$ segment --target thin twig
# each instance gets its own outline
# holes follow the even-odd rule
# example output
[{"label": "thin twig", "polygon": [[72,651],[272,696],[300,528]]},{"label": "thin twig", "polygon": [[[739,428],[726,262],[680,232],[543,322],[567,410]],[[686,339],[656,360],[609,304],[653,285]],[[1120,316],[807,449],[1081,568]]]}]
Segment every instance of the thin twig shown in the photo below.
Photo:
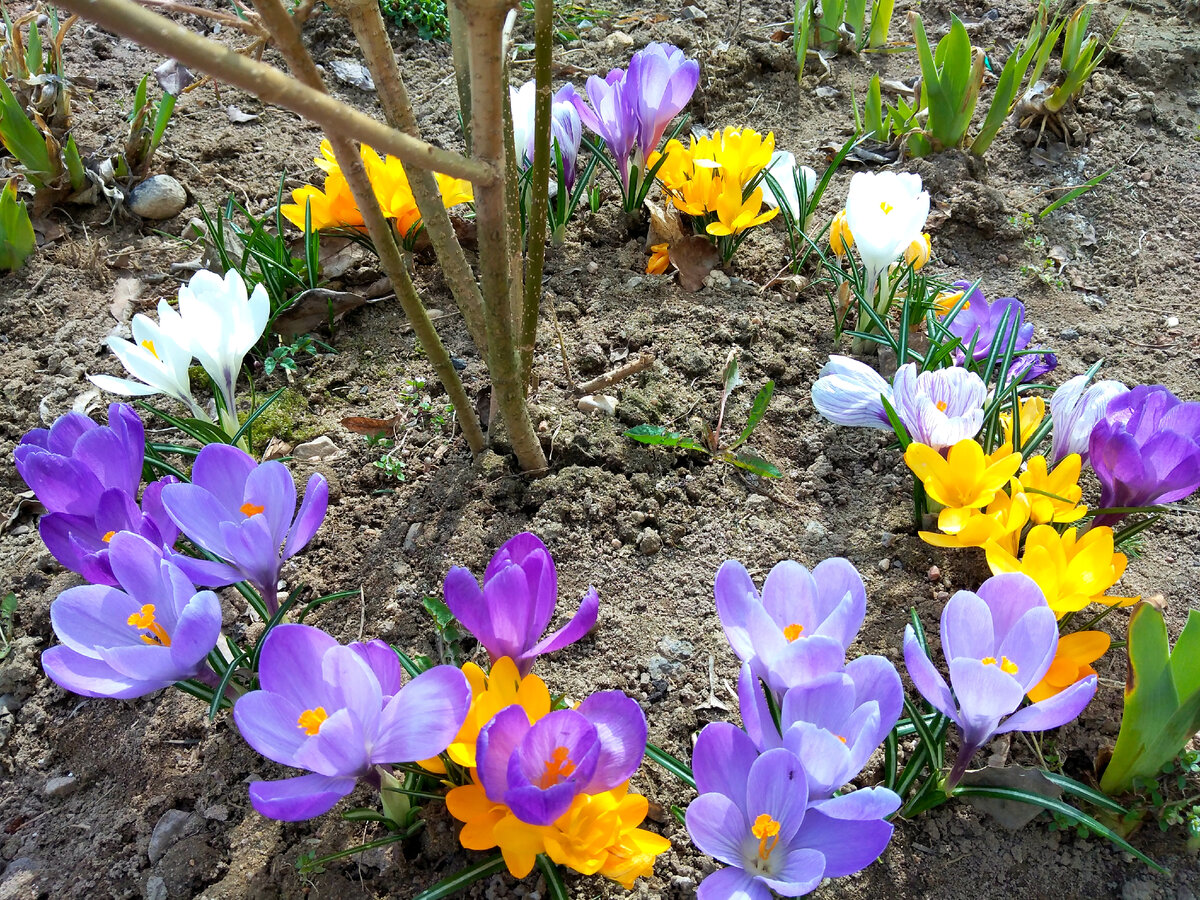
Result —
[{"label": "thin twig", "polygon": [[647,351],[642,353],[638,358],[587,382],[576,386],[576,391],[583,394],[588,394],[606,388],[642,371],[654,363],[655,357],[653,353]]}]

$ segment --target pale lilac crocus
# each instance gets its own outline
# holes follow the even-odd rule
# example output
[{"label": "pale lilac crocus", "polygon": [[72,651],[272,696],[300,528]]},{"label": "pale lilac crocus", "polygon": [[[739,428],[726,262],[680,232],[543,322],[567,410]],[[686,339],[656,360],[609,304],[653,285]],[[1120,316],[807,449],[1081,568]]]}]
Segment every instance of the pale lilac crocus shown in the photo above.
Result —
[{"label": "pale lilac crocus", "polygon": [[1050,400],[1050,414],[1053,422],[1051,460],[1056,464],[1070,454],[1079,454],[1086,465],[1089,458],[1089,442],[1091,433],[1096,423],[1102,419],[1110,401],[1130,390],[1122,382],[1114,380],[1104,380],[1089,384],[1089,376],[1077,375],[1056,389]]},{"label": "pale lilac crocus", "polygon": [[881,398],[893,402],[893,387],[870,366],[847,356],[831,355],[813,385],[811,391],[813,405],[822,416],[833,423],[846,426],[874,428],[889,431],[893,430]]},{"label": "pale lilac crocus", "polygon": [[427,670],[401,687],[401,674],[394,652],[389,660],[374,644],[343,646],[319,628],[287,623],[274,628],[264,640],[259,663],[259,688],[238,699],[233,717],[244,739],[260,754],[282,765],[307,770],[309,774],[273,781],[252,781],[249,790],[252,805],[262,816],[285,821],[301,821],[327,812],[363,778],[378,784],[375,766],[417,761],[438,755],[449,745],[461,727],[471,704],[471,690],[461,670],[443,665]]},{"label": "pale lilac crocus", "polygon": [[884,819],[900,807],[900,798],[893,792],[881,787],[858,790],[842,796],[816,800],[809,796],[809,778],[800,759],[786,748],[773,749],[761,754],[747,735],[728,722],[707,725],[696,740],[692,762],[699,797],[688,806],[685,823],[696,848],[728,866],[706,877],[697,890],[697,900],[772,900],[772,892],[793,898],[813,891],[824,878],[847,876],[863,869],[878,858],[890,840],[894,827]]},{"label": "pale lilac crocus", "polygon": [[173,545],[179,533],[161,505],[162,488],[176,479],[167,477],[146,487],[140,507],[137,498],[144,457],[144,428],[134,409],[124,404],[110,404],[108,426],[101,426],[82,413],[70,412],[58,418],[49,429],[35,429],[26,434],[14,451],[15,467],[48,512],[39,520],[39,531],[48,550],[63,565],[95,584],[117,585],[108,560],[109,540],[122,531],[137,532],[159,548]]},{"label": "pale lilac crocus", "polygon": [[518,819],[531,825],[550,825],[568,810],[577,794],[599,794],[621,785],[633,775],[645,754],[647,723],[639,705],[620,691],[608,691],[592,694],[575,709],[555,710],[531,725],[524,709],[517,704],[502,709],[479,733],[476,749],[478,777],[490,801],[507,805]]},{"label": "pale lilac crocus", "polygon": [[783,746],[799,757],[808,775],[810,798],[830,798],[835,791],[856,777],[898,720],[903,704],[903,691],[899,675],[888,660],[879,656],[861,656],[847,664],[844,670],[818,677],[809,683],[787,690],[779,706],[780,721],[777,729],[765,695],[747,663],[742,667],[738,688],[741,713],[746,732],[761,752]]},{"label": "pale lilac crocus", "polygon": [[535,535],[524,531],[507,540],[494,554],[485,570],[482,590],[469,570],[462,567],[451,567],[444,581],[445,602],[460,623],[472,633],[486,649],[493,664],[505,656],[515,662],[522,678],[530,672],[537,657],[563,648],[579,640],[595,626],[600,598],[594,588],[589,588],[573,618],[561,628],[544,638],[543,633],[552,619],[557,601],[557,575],[553,560],[547,548]]},{"label": "pale lilac crocus", "polygon": [[632,55],[627,74],[627,89],[629,102],[637,122],[637,145],[640,160],[644,161],[657,147],[671,121],[689,102],[698,84],[699,76],[699,62],[685,58],[682,50],[670,44],[653,42]]},{"label": "pale lilac crocus", "polygon": [[[1089,440],[1091,464],[1101,485],[1099,508],[1135,508],[1182,500],[1200,488],[1200,403],[1182,401],[1163,385],[1137,387],[1110,400],[1103,417],[1092,429]],[[1093,525],[1112,525],[1123,517],[1125,513],[1108,513],[1096,516]]]},{"label": "pale lilac crocus", "polygon": [[638,123],[627,87],[626,71],[613,68],[603,80],[598,76],[591,76],[586,83],[586,91],[590,105],[569,85],[559,93],[573,104],[584,126],[603,139],[616,164],[616,168],[622,177],[622,188],[627,191],[629,186],[629,160],[638,134]]},{"label": "pale lilac crocus", "polygon": [[[554,95],[551,107],[551,172],[554,168],[553,147],[557,145],[562,158],[566,191],[570,191],[575,181],[578,157],[582,135],[582,127],[579,115],[570,99],[572,92],[565,87]],[[510,104],[512,112],[515,150],[518,167],[523,170],[532,165],[535,153],[535,114],[536,84],[533,79],[516,88],[510,87]]]},{"label": "pale lilac crocus", "polygon": [[796,561],[780,561],[768,574],[760,595],[744,565],[734,560],[725,561],[717,573],[714,591],[718,614],[727,638],[736,655],[775,692],[780,693],[842,668],[846,648],[856,635],[866,612],[866,591],[860,576],[847,559],[833,558],[821,562],[810,572]]},{"label": "pale lilac crocus", "polygon": [[61,643],[49,649],[42,656],[43,667],[49,677],[61,687],[83,696],[125,699],[143,696],[177,682],[198,676],[206,669],[206,657],[218,641],[221,625],[221,606],[214,592],[197,590],[185,574],[150,541],[131,533],[117,533],[111,540],[108,558],[119,588],[105,585],[88,585],[67,589],[50,606],[51,623]]},{"label": "pale lilac crocus", "polygon": [[320,473],[310,476],[299,511],[296,506],[296,488],[288,468],[278,461],[259,463],[239,448],[222,444],[209,444],[198,453],[192,471],[192,483],[167,485],[162,492],[162,504],[179,529],[200,548],[220,558],[219,563],[180,557],[179,563],[200,582],[217,585],[248,579],[258,588],[271,613],[277,608],[277,585],[282,564],[309,544],[324,518],[328,502],[328,483]]},{"label": "pale lilac crocus", "polygon": [[987,393],[986,384],[977,374],[957,366],[917,373],[917,363],[907,363],[899,368],[894,376],[892,401],[896,412],[912,440],[941,450],[976,435],[983,424],[983,406]]},{"label": "pale lilac crocus", "polygon": [[1028,690],[1042,680],[1054,660],[1058,645],[1057,619],[1037,584],[1023,573],[1003,573],[987,579],[976,592],[958,591],[946,604],[941,617],[940,638],[950,677],[949,686],[927,655],[910,624],[905,630],[904,655],[909,675],[919,692],[935,709],[953,721],[960,731],[961,747],[943,789],[947,794],[957,785],[978,749],[995,735],[1015,731],[1040,731],[1056,728],[1076,718],[1094,695],[1098,681],[1093,674],[1053,696],[1018,710]]}]

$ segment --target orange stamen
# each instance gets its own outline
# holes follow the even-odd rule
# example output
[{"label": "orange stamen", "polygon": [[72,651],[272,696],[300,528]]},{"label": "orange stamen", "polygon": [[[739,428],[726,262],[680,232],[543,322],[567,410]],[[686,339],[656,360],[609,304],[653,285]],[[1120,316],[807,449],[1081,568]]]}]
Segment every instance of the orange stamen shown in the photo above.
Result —
[{"label": "orange stamen", "polygon": [[314,736],[318,734],[322,723],[329,717],[324,708],[319,706],[315,708],[305,710],[300,716],[297,721],[298,727],[304,730],[306,735],[310,736]]},{"label": "orange stamen", "polygon": [[240,510],[245,516],[250,517],[263,512],[265,508],[264,506],[246,502],[239,507]]},{"label": "orange stamen", "polygon": [[761,860],[767,860],[779,840],[778,835],[782,824],[775,820],[769,815],[764,813],[757,817],[752,828],[752,835],[759,839],[758,855]]},{"label": "orange stamen", "polygon": [[554,750],[551,760],[544,762],[545,771],[538,783],[540,788],[546,789],[559,783],[574,772],[576,766],[569,758],[569,749],[560,745]]},{"label": "orange stamen", "polygon": [[142,341],[141,342],[141,346],[148,350],[156,359],[160,359],[156,351],[155,345],[152,340],[147,339]]},{"label": "orange stamen", "polygon": [[155,606],[151,604],[146,604],[141,607],[140,612],[131,614],[127,619],[127,624],[137,629],[150,631],[151,635],[141,635],[141,640],[147,644],[167,647],[171,646],[171,639],[164,629],[155,620]]},{"label": "orange stamen", "polygon": [[797,623],[792,623],[785,628],[783,633],[789,643],[795,641],[802,633],[804,629],[803,626]]},{"label": "orange stamen", "polygon": [[117,532],[110,530],[104,534],[102,538],[103,542],[107,543],[111,542],[112,539]]}]

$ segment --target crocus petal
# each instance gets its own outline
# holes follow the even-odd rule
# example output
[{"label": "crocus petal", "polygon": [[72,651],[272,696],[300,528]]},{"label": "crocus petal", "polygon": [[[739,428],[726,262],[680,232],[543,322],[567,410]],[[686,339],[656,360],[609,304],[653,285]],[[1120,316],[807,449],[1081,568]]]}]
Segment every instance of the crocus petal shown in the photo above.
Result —
[{"label": "crocus petal", "polygon": [[432,757],[442,752],[455,739],[471,705],[471,689],[461,671],[449,666],[437,666],[422,673],[402,688],[384,708],[379,720],[378,734],[371,756],[372,762],[408,762]]},{"label": "crocus petal", "polygon": [[754,644],[747,625],[754,607],[760,606],[759,595],[749,574],[740,562],[729,560],[722,564],[716,575],[714,591],[719,618],[731,647],[740,660],[747,661],[755,656]]},{"label": "crocus petal", "polygon": [[799,758],[789,750],[781,748],[764,752],[752,765],[746,786],[748,819],[752,821],[765,812],[780,825],[779,842],[786,847],[803,822],[809,798],[807,775]]},{"label": "crocus petal", "polygon": [[167,685],[146,681],[119,673],[105,662],[77,652],[64,645],[57,645],[42,653],[42,665],[48,677],[62,688],[82,696],[102,698],[127,699],[141,697]]},{"label": "crocus petal", "polygon": [[1096,675],[1090,675],[1055,695],[1019,710],[1002,723],[995,733],[1003,733],[1013,731],[1043,731],[1058,727],[1076,718],[1088,704],[1095,693],[1097,685]]},{"label": "crocus petal", "polygon": [[212,591],[202,591],[194,594],[184,607],[171,635],[171,657],[182,673],[200,665],[219,640],[222,621],[220,602]]},{"label": "crocus petal", "polygon": [[295,484],[286,466],[276,461],[269,461],[257,466],[248,476],[245,484],[244,503],[262,507],[262,512],[258,514],[267,523],[273,553],[277,553],[285,539],[296,507],[296,493]]},{"label": "crocus petal", "polygon": [[705,878],[697,888],[697,900],[772,900],[771,890],[759,879],[750,875],[737,866],[717,870]]},{"label": "crocus petal", "polygon": [[905,630],[904,645],[905,664],[910,678],[920,694],[940,712],[955,721],[959,721],[954,697],[944,679],[934,666],[921,646],[911,625],[907,625]]},{"label": "crocus petal", "polygon": [[[881,818],[899,807],[899,798],[886,789],[876,788],[857,791],[821,802],[810,809],[801,830],[794,839],[794,845],[816,850],[825,857],[825,877],[841,877],[860,871],[879,858],[891,838],[893,826]],[[868,806],[877,808],[875,797],[859,799],[858,794],[875,795],[881,791],[892,796],[887,801],[891,808],[887,814],[865,814]]]},{"label": "crocus petal", "polygon": [[342,776],[360,777],[368,773],[370,762],[367,747],[368,733],[352,710],[343,708],[336,711],[320,722],[318,733],[305,742],[294,754],[297,767],[331,777]]},{"label": "crocus petal", "polygon": [[523,708],[519,706],[507,706],[481,729],[477,740],[476,751],[478,778],[492,802],[503,803],[508,787],[508,767],[510,759],[532,726]]},{"label": "crocus petal", "polygon": [[753,673],[750,663],[744,663],[739,674],[738,689],[739,704],[744,730],[760,751],[782,746],[782,738],[774,723],[761,682]]},{"label": "crocus petal", "polygon": [[443,591],[446,604],[457,620],[480,641],[484,642],[483,636],[492,634],[490,611],[484,600],[484,594],[475,578],[467,568],[457,566],[450,568],[444,580]]},{"label": "crocus petal", "polygon": [[324,705],[329,702],[330,692],[323,679],[321,668],[317,664],[328,650],[337,646],[336,640],[319,628],[299,624],[281,624],[272,629],[263,644],[259,660],[259,681],[262,689],[282,696],[302,710]]},{"label": "crocus petal", "polygon": [[732,866],[740,866],[742,862],[742,845],[748,833],[747,823],[744,814],[733,801],[723,793],[703,793],[688,805],[685,816],[686,826],[694,844],[705,854]]},{"label": "crocus petal", "polygon": [[208,491],[229,514],[238,513],[245,499],[247,481],[257,467],[253,458],[239,448],[224,444],[210,444],[205,446],[197,456],[192,473],[192,482]]},{"label": "crocus petal", "polygon": [[309,738],[299,721],[306,708],[270,691],[258,690],[246,694],[237,700],[233,713],[235,722],[244,740],[259,754],[280,764],[297,767],[296,754]]},{"label": "crocus petal", "polygon": [[942,612],[940,631],[942,646],[945,657],[950,660],[960,657],[979,659],[994,654],[996,639],[993,631],[991,611],[988,604],[977,594],[965,590],[956,592],[947,603]]},{"label": "crocus petal", "polygon": [[300,821],[316,817],[329,811],[343,797],[352,792],[357,780],[351,777],[331,777],[315,774],[310,774],[276,781],[255,781],[250,784],[249,793],[252,805],[263,816],[282,821]]},{"label": "crocus petal", "polygon": [[307,483],[303,500],[288,533],[282,555],[282,559],[289,559],[306,547],[322,523],[327,511],[329,495],[328,481],[321,474],[313,474]]},{"label": "crocus petal", "polygon": [[628,780],[638,768],[644,755],[648,730],[646,719],[638,703],[618,690],[593,693],[581,703],[577,710],[597,731],[601,747],[596,769],[591,779],[582,790],[593,795],[609,790]]},{"label": "crocus petal", "polygon": [[524,655],[533,658],[559,650],[576,642],[590,632],[595,625],[598,617],[599,596],[595,588],[591,588],[582,600],[579,609],[569,622],[557,631],[550,634]]},{"label": "crocus petal", "polygon": [[741,809],[745,810],[746,784],[752,765],[758,757],[758,750],[745,732],[730,723],[716,722],[705,726],[696,740],[692,755],[692,767],[698,790],[701,794],[716,792],[731,798]]},{"label": "crocus petal", "polygon": [[816,889],[825,874],[825,859],[819,851],[801,847],[788,847],[783,864],[774,878],[763,877],[763,882],[780,896],[789,897],[802,896]]},{"label": "crocus petal", "polygon": [[228,559],[228,551],[223,540],[221,526],[227,520],[226,515],[212,494],[196,484],[179,483],[164,487],[162,494],[163,505],[171,519],[187,537],[203,549],[218,556]]}]

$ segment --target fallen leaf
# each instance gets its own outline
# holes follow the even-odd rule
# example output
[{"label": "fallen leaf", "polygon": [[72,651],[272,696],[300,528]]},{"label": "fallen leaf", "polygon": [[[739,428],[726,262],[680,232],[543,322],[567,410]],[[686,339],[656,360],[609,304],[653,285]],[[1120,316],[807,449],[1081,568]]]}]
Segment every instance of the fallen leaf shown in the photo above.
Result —
[{"label": "fallen leaf", "polygon": [[226,113],[231,123],[238,124],[242,124],[252,122],[259,119],[259,115],[246,113],[235,106],[231,105],[226,108]]},{"label": "fallen leaf", "polygon": [[10,530],[24,517],[37,515],[46,510],[37,499],[34,492],[29,490],[14,495],[7,520],[0,524],[0,534]]},{"label": "fallen leaf", "polygon": [[704,283],[704,279],[720,262],[720,254],[716,247],[706,239],[698,235],[692,235],[669,247],[670,261],[678,269],[680,286],[684,291],[693,292],[700,290]]},{"label": "fallen leaf", "polygon": [[197,79],[187,67],[174,59],[168,59],[154,70],[155,76],[162,90],[166,93],[177,96]]},{"label": "fallen leaf", "polygon": [[262,455],[261,461],[264,462],[280,459],[287,456],[292,451],[293,445],[274,436],[269,441]]},{"label": "fallen leaf", "polygon": [[[965,785],[1016,789],[1050,798],[1061,797],[1062,789],[1047,779],[1040,770],[1018,766],[999,768],[988,766],[981,769],[966,772],[960,782]],[[1040,806],[1020,801],[968,796],[962,798],[994,819],[1006,830],[1015,831],[1025,826],[1043,811]]]},{"label": "fallen leaf", "polygon": [[140,296],[144,285],[141,280],[135,277],[122,277],[117,279],[109,309],[112,316],[118,323],[123,324],[129,321],[134,303]]},{"label": "fallen leaf", "polygon": [[355,416],[341,418],[341,425],[353,433],[369,436],[379,436],[392,433],[400,421],[399,415],[386,419]]},{"label": "fallen leaf", "polygon": [[295,298],[290,306],[273,321],[272,330],[284,338],[289,339],[312,332],[331,321],[336,320],[355,309],[370,302],[360,294],[317,288],[302,293]]},{"label": "fallen leaf", "polygon": [[650,223],[647,239],[647,248],[662,243],[666,243],[672,246],[690,235],[690,230],[685,231],[683,223],[679,213],[673,206],[662,206],[648,199],[643,202],[650,214]]},{"label": "fallen leaf", "polygon": [[327,64],[330,70],[338,80],[365,91],[374,92],[376,88],[370,73],[362,64],[348,60],[335,60]]}]

